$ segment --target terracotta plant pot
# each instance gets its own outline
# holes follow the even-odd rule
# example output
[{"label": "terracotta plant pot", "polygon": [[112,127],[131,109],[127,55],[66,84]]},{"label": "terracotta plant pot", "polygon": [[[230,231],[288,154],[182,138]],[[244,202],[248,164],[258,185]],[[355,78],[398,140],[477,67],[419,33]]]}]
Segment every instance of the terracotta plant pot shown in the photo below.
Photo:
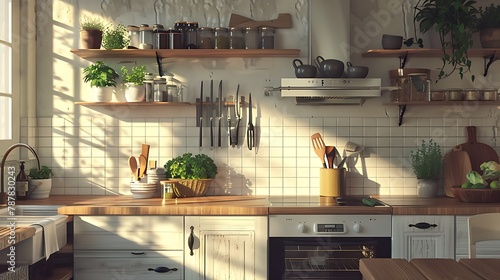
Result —
[{"label": "terracotta plant pot", "polygon": [[102,36],[103,32],[98,30],[84,30],[80,31],[80,37],[81,47],[84,49],[100,49],[102,40]]},{"label": "terracotta plant pot", "polygon": [[480,41],[483,48],[500,48],[500,28],[491,28],[489,29],[481,30],[480,33]]}]

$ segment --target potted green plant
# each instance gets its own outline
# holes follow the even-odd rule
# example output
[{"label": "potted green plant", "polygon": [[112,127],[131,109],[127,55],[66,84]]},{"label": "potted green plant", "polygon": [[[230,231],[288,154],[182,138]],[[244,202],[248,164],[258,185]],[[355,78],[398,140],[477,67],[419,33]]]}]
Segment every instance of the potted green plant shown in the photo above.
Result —
[{"label": "potted green plant", "polygon": [[117,72],[114,69],[107,65],[102,61],[96,61],[96,62],[87,67],[83,69],[84,76],[83,81],[90,84],[94,91],[94,101],[99,102],[107,102],[111,101],[114,87],[116,87],[116,80],[119,76]]},{"label": "potted green plant", "polygon": [[438,188],[438,181],[442,165],[442,154],[440,146],[431,139],[430,139],[427,145],[423,139],[419,149],[410,153],[412,169],[417,178],[417,194],[421,197],[432,197],[436,196]]},{"label": "potted green plant", "polygon": [[479,15],[477,23],[477,29],[480,33],[480,41],[483,48],[500,48],[500,5],[491,4],[490,6],[483,7],[479,7]]},{"label": "potted green plant", "polygon": [[29,180],[28,196],[32,199],[40,199],[49,197],[52,185],[52,181],[51,179],[53,174],[51,169],[43,164],[40,169],[32,168],[28,174]]},{"label": "potted green plant", "polygon": [[121,69],[122,74],[122,78],[125,83],[126,87],[125,92],[125,97],[128,102],[139,102],[144,101],[145,97],[145,87],[144,83],[145,79],[146,67],[144,66],[133,66],[130,72],[125,66],[122,66]]},{"label": "potted green plant", "polygon": [[217,167],[212,158],[204,154],[193,155],[192,153],[186,153],[181,156],[176,157],[166,162],[164,166],[167,177],[175,182],[174,193],[179,197],[201,196],[204,195],[210,182],[214,179],[217,173]]},{"label": "potted green plant", "polygon": [[102,41],[103,32],[105,28],[105,25],[102,20],[98,18],[82,17],[80,25],[80,39],[82,48],[87,49],[100,49]]},{"label": "potted green plant", "polygon": [[[464,73],[469,72],[472,63],[468,56],[467,50],[473,45],[472,36],[476,25],[478,10],[473,6],[477,1],[469,0],[424,0],[422,3],[420,0],[415,8],[417,12],[414,19],[419,23],[420,31],[424,33],[428,31],[432,28],[438,33],[441,41],[442,59],[442,66],[438,75],[439,79],[448,77],[458,69],[460,78],[463,79]],[[471,74],[471,79],[474,80],[475,76]]]},{"label": "potted green plant", "polygon": [[116,28],[114,30],[113,28],[108,26],[104,31],[102,41],[102,46],[106,49],[122,49],[128,46],[129,42],[129,37],[127,29],[123,24],[118,24]]}]

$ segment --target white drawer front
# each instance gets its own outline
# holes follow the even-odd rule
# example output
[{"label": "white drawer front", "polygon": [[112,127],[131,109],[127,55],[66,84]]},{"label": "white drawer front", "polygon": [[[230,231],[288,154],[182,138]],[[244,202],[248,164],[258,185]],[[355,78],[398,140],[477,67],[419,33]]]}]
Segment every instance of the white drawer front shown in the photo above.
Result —
[{"label": "white drawer front", "polygon": [[183,229],[183,217],[179,216],[81,216],[75,217],[74,226],[74,233],[75,237],[74,244],[75,250],[114,250],[131,249],[154,250],[183,250],[184,246]]},{"label": "white drawer front", "polygon": [[[86,252],[75,252],[74,261],[74,280],[88,280],[133,279],[141,280],[172,279],[179,280],[183,278],[183,251],[144,251],[142,252],[134,251],[135,255],[130,251],[90,251]],[[178,270],[161,273],[148,270],[159,267],[166,267]]]}]

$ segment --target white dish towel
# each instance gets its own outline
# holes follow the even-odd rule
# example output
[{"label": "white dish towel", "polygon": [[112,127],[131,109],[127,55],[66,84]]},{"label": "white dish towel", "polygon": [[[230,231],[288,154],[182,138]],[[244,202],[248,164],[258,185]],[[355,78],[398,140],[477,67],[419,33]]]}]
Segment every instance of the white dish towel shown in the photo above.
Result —
[{"label": "white dish towel", "polygon": [[43,229],[43,238],[44,240],[45,256],[47,260],[50,256],[50,255],[60,250],[59,246],[56,229],[56,222],[53,220],[49,218],[45,219],[43,219],[33,224],[34,225],[38,225],[42,227]]}]

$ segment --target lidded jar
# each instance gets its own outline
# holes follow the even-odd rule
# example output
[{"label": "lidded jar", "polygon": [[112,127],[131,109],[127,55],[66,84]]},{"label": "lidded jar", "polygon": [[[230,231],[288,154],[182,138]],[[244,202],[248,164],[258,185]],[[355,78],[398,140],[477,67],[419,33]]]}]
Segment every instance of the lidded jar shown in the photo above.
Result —
[{"label": "lidded jar", "polygon": [[184,49],[186,48],[187,32],[187,22],[183,21],[176,21],[174,24],[174,29],[180,31],[181,33],[181,44],[180,48]]},{"label": "lidded jar", "polygon": [[214,44],[214,36],[213,29],[209,27],[199,27],[198,30],[198,48],[201,49],[214,49],[215,45]]},{"label": "lidded jar", "polygon": [[237,27],[231,27],[229,31],[229,45],[230,49],[244,49],[245,47],[243,28]]},{"label": "lidded jar", "polygon": [[197,36],[198,28],[198,22],[187,22],[187,24],[185,48],[190,49],[197,49],[198,47]]},{"label": "lidded jar", "polygon": [[244,39],[245,37],[245,49],[258,49],[259,47],[259,36],[258,29],[253,27],[249,27],[245,28]]},{"label": "lidded jar", "polygon": [[140,35],[139,26],[129,25],[128,24],[127,29],[130,39],[130,41],[129,46],[133,46],[134,47],[139,48],[140,42]]},{"label": "lidded jar", "polygon": [[227,28],[222,27],[218,27],[214,29],[215,43],[215,49],[229,49],[229,33]]},{"label": "lidded jar", "polygon": [[260,48],[263,49],[274,49],[275,43],[275,28],[271,27],[261,27],[259,28],[260,38]]},{"label": "lidded jar", "polygon": [[167,92],[166,83],[166,79],[161,77],[155,77],[154,80],[154,102],[163,102],[168,101],[167,98]]},{"label": "lidded jar", "polygon": [[139,48],[143,49],[152,48],[153,48],[153,28],[148,25],[149,24],[141,24],[139,28],[140,36],[140,43]]},{"label": "lidded jar", "polygon": [[144,81],[146,92],[146,102],[153,102],[154,100],[154,90],[153,85],[154,81],[154,77],[152,73],[145,73],[145,81]]}]

